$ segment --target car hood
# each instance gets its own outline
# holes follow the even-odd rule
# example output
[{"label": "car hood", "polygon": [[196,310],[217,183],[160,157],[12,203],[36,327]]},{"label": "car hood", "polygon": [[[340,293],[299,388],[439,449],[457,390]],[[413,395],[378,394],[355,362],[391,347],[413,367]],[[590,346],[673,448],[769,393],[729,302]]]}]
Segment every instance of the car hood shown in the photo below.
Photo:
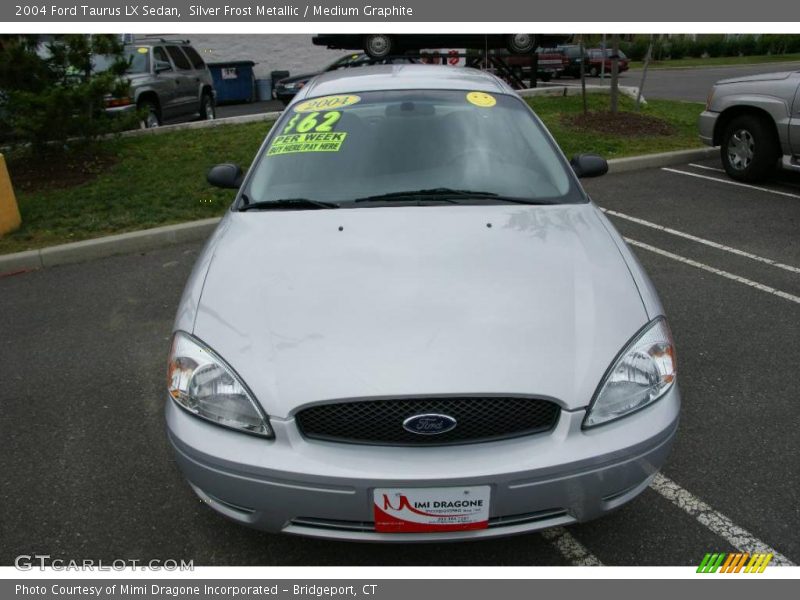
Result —
[{"label": "car hood", "polygon": [[152,77],[149,73],[127,73],[123,76],[128,79],[132,85],[141,83],[143,81]]},{"label": "car hood", "polygon": [[785,72],[769,73],[738,77],[730,78],[718,81],[716,85],[728,84],[732,83],[755,82],[773,81],[784,80],[791,76],[795,71],[787,71]]},{"label": "car hood", "polygon": [[530,207],[520,205],[397,207],[304,211],[228,213],[206,252],[213,252],[196,312],[194,334],[221,355],[242,377],[268,414],[283,419],[308,403],[334,399],[441,394],[524,394],[551,398],[570,410],[586,406],[612,359],[648,319],[642,301],[622,255],[591,204]]}]

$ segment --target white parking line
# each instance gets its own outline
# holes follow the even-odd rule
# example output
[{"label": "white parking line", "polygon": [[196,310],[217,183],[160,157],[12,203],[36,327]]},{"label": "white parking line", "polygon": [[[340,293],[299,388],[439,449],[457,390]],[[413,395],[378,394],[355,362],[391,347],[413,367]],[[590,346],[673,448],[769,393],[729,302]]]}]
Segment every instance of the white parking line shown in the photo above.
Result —
[{"label": "white parking line", "polygon": [[689,166],[707,170],[716,171],[716,172],[725,173],[724,169],[693,163],[689,163]]},{"label": "white parking line", "polygon": [[726,184],[764,192],[776,195],[800,199],[800,195],[784,192],[762,187],[709,176],[682,170],[662,167],[663,171],[704,179]]},{"label": "white parking line", "polygon": [[795,273],[800,274],[800,267],[784,264],[777,261],[702,238],[677,230],[619,212],[601,207],[602,211],[609,215],[655,229],[659,231],[680,237],[720,250],[770,265],[771,266]]},{"label": "white parking line", "polygon": [[[702,169],[719,172],[724,174],[726,173],[724,169],[693,163],[689,163],[689,166]],[[792,188],[798,188],[799,186],[792,182],[786,181],[776,181],[775,183]]]},{"label": "white parking line", "polygon": [[555,527],[541,532],[542,537],[549,541],[573,566],[602,566],[602,562],[595,556],[563,527]]},{"label": "white parking line", "polygon": [[794,562],[754,536],[749,532],[733,523],[729,518],[717,511],[664,475],[659,473],[649,487],[693,517],[700,523],[717,535],[724,539],[741,552],[756,553],[769,553],[773,555],[772,565],[795,566]]},{"label": "white parking line", "polygon": [[777,296],[795,303],[800,304],[800,297],[742,277],[734,274],[667,251],[630,238],[624,238],[628,244],[638,247],[706,271],[746,285],[767,293]]}]

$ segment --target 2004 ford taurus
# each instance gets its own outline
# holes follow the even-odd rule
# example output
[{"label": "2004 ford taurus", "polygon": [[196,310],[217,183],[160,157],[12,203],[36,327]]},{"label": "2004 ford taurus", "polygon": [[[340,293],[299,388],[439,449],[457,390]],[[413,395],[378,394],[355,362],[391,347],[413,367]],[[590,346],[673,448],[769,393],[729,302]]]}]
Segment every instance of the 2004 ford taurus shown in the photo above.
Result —
[{"label": "2004 ford taurus", "polygon": [[307,85],[274,125],[245,176],[237,165],[221,164],[208,173],[210,183],[238,189],[235,200],[199,257],[179,306],[169,360],[166,414],[168,433],[179,464],[194,491],[213,509],[237,522],[270,531],[349,540],[404,541],[476,539],[525,532],[592,519],[619,507],[643,491],[666,459],[677,427],[680,402],[672,337],[656,292],[635,256],[579,184],[579,178],[604,174],[608,166],[600,156],[580,155],[568,162],[535,114],[503,81],[479,71],[420,65],[387,65],[322,75]]}]

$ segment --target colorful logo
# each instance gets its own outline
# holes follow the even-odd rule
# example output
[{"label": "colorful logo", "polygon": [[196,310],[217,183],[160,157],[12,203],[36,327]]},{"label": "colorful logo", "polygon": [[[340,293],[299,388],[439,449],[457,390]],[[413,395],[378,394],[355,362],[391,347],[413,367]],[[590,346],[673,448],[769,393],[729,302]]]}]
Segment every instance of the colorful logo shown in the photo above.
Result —
[{"label": "colorful logo", "polygon": [[769,563],[773,559],[773,554],[769,553],[706,553],[697,570],[698,573],[737,573],[741,572],[746,573],[763,573]]}]

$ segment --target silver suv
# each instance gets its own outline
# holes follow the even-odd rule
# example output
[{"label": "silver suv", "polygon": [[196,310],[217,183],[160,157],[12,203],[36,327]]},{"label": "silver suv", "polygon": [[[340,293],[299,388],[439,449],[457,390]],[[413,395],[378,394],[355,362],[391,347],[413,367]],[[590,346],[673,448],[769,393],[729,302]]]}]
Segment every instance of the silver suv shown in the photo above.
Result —
[{"label": "silver suv", "polygon": [[[126,74],[130,82],[130,95],[123,98],[108,98],[106,111],[114,113],[140,109],[145,115],[142,125],[148,128],[157,127],[166,122],[191,118],[198,116],[205,120],[215,119],[215,93],[210,72],[199,53],[190,45],[189,40],[169,40],[161,38],[145,38],[125,46],[125,53],[130,65]],[[102,61],[104,57],[96,57],[96,62]]]},{"label": "silver suv", "polygon": [[775,168],[780,158],[784,168],[800,172],[800,71],[766,74],[722,80],[716,83],[709,94],[705,110],[699,117],[700,136],[703,142],[712,146],[721,146],[721,159],[726,172],[733,178],[741,181],[754,182],[764,178]]}]

